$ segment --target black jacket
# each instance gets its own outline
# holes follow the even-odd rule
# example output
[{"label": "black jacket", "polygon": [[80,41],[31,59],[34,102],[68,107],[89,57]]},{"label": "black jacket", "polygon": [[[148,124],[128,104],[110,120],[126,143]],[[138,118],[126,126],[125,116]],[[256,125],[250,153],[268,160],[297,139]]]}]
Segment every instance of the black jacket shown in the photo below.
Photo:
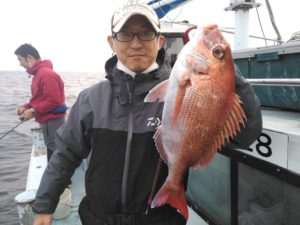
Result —
[{"label": "black jacket", "polygon": [[[69,115],[67,122],[58,130],[56,139],[57,149],[46,169],[39,188],[33,208],[36,213],[53,213],[56,207],[60,193],[64,190],[76,168],[80,164],[82,159],[87,157],[91,153],[90,160],[85,180],[86,190],[86,198],[94,214],[99,215],[104,212],[109,214],[124,213],[121,202],[122,182],[129,123],[128,123],[131,106],[133,111],[131,149],[126,195],[127,201],[126,209],[129,214],[141,213],[145,211],[151,190],[153,179],[159,156],[154,144],[153,136],[162,116],[163,102],[145,103],[143,100],[149,90],[162,81],[168,78],[171,70],[170,64],[165,59],[164,50],[160,50],[157,60],[160,68],[148,74],[137,74],[134,79],[129,75],[115,68],[117,60],[115,56],[107,61],[106,66],[107,80],[99,83],[81,92]],[[244,102],[243,106],[248,120],[246,126],[234,141],[240,147],[248,147],[260,133],[262,124],[261,119],[260,104],[250,85],[241,77],[237,69],[236,87],[237,94],[241,96],[241,100]],[[163,164],[157,189],[161,186],[167,175],[167,166]],[[128,93],[132,92],[132,96]]]}]

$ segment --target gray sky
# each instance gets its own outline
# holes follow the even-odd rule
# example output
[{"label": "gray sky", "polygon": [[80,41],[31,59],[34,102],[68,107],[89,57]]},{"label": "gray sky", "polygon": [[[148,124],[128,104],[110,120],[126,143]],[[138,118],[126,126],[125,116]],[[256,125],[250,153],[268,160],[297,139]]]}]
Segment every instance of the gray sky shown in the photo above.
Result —
[{"label": "gray sky", "polygon": [[[55,71],[102,72],[105,60],[112,54],[107,42],[107,36],[110,32],[110,20],[115,7],[124,0],[5,0],[0,0],[0,27],[1,31],[0,40],[0,70],[25,70],[20,67],[13,51],[20,45],[24,43],[31,43],[38,49],[43,59],[49,59],[53,62]],[[191,23],[202,25],[213,23],[218,24],[220,28],[229,27],[234,27],[234,12],[227,12],[223,9],[229,6],[230,0],[193,0],[183,6],[173,11],[161,20],[171,20],[178,21],[187,20]],[[294,32],[300,31],[300,21],[298,18],[300,2],[295,0],[269,0],[272,8],[276,23],[284,41],[288,40]],[[266,37],[271,38],[277,38],[272,26],[267,11],[264,0],[257,0],[256,2],[263,4],[258,9]],[[255,8],[250,11],[250,35],[262,36]],[[264,41],[250,40],[250,47],[260,46],[264,45]],[[225,35],[229,42],[233,45],[233,37]]]}]

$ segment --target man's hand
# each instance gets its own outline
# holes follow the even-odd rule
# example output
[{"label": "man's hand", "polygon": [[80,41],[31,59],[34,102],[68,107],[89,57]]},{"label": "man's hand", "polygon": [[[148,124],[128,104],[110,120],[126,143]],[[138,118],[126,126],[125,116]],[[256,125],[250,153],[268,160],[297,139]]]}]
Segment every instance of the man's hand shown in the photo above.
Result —
[{"label": "man's hand", "polygon": [[51,225],[52,223],[52,214],[37,214],[34,222],[33,225]]},{"label": "man's hand", "polygon": [[31,108],[24,111],[24,113],[20,116],[26,121],[32,119],[34,116],[34,110]]},{"label": "man's hand", "polygon": [[23,114],[26,109],[23,107],[18,107],[16,110],[16,114],[19,116]]},{"label": "man's hand", "polygon": [[26,121],[31,119],[35,116],[34,115],[35,112],[33,108],[27,109],[26,109],[23,107],[18,107],[16,110],[17,115],[19,116],[20,120],[22,120]]}]

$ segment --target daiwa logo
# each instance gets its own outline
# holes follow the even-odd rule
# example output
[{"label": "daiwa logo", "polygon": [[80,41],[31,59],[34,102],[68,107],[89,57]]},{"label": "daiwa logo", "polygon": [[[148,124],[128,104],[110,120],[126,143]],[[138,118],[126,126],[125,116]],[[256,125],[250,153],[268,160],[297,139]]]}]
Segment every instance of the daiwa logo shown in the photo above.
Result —
[{"label": "daiwa logo", "polygon": [[151,117],[147,119],[148,123],[147,122],[147,126],[153,126],[157,127],[161,124],[161,120],[157,117]]}]

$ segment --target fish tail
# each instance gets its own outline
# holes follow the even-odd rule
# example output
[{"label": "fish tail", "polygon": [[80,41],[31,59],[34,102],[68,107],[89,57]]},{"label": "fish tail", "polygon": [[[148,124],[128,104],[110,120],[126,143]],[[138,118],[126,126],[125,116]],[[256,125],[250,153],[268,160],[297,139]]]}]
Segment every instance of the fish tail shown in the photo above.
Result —
[{"label": "fish tail", "polygon": [[186,221],[188,218],[188,211],[186,199],[183,185],[178,186],[172,185],[168,182],[166,182],[159,191],[156,195],[151,204],[151,208],[153,208],[168,204],[179,211],[185,219]]}]

